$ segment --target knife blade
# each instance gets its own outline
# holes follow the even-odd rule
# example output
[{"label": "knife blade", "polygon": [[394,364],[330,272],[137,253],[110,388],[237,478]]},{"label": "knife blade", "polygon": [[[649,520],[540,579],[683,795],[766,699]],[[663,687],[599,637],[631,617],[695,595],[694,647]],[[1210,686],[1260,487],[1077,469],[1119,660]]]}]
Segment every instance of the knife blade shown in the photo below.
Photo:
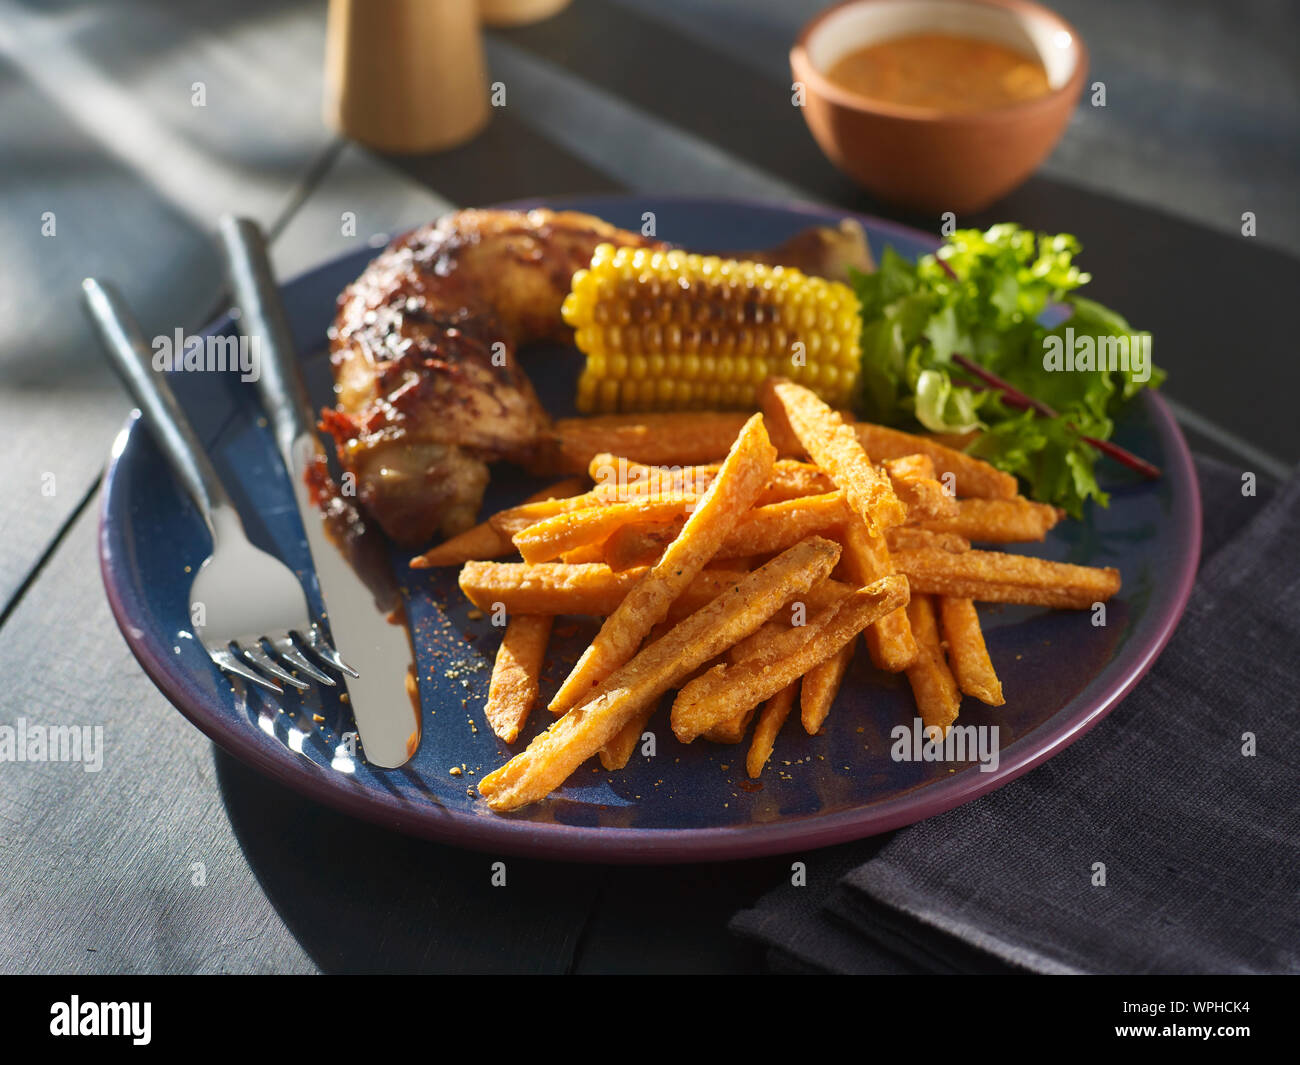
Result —
[{"label": "knife blade", "polygon": [[420,742],[421,716],[407,679],[414,681],[414,655],[399,594],[386,560],[361,570],[356,554],[344,550],[349,542],[333,534],[310,486],[327,467],[324,448],[314,428],[314,418],[260,227],[250,220],[228,215],[221,219],[220,234],[242,330],[260,356],[256,384],[292,485],[335,649],[357,675],[346,680],[347,700],[353,713],[366,761],[382,768],[397,768],[411,759]]}]

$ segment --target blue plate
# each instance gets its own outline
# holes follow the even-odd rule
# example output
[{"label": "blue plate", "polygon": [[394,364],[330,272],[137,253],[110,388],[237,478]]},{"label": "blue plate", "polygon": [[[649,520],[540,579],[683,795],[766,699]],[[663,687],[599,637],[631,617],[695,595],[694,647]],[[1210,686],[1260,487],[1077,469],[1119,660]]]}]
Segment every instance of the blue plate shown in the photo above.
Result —
[{"label": "blue plate", "polygon": [[[1151,483],[1103,461],[1112,506],[1060,526],[1029,553],[1052,559],[1120,568],[1124,584],[1101,627],[1087,613],[981,606],[989,651],[1004,684],[1007,705],[995,709],[966,698],[960,723],[999,727],[998,765],[895,760],[890,754],[892,727],[913,721],[914,705],[905,679],[879,673],[858,653],[823,732],[811,738],[791,719],[759,783],[744,772],[745,745],[677,744],[662,713],[650,726],[658,738],[653,758],[638,753],[623,772],[605,773],[593,760],[547,801],[507,816],[491,814],[473,792],[473,782],[501,764],[547,723],[540,709],[512,749],[495,739],[481,711],[501,630],[471,615],[450,571],[409,571],[408,552],[393,551],[393,566],[405,588],[417,657],[425,736],[417,756],[402,770],[376,770],[349,756],[340,736],[352,726],[345,706],[314,691],[307,702],[244,691],[215,669],[188,631],[188,591],[194,570],[211,549],[205,528],[141,425],[133,418],[117,440],[102,494],[100,564],[113,613],[144,670],[182,713],[232,755],[324,803],[399,830],[494,852],[601,861],[684,861],[747,857],[827,845],[892,829],[941,812],[1004,784],[1054,754],[1099,721],[1138,680],[1166,644],[1191,592],[1202,527],[1197,483],[1188,448],[1162,399],[1148,394],[1135,403],[1117,427],[1116,441],[1160,465],[1165,477]],[[306,546],[287,482],[252,387],[231,373],[176,373],[170,380],[245,519],[250,537],[310,578]],[[696,249],[757,248],[777,243],[811,223],[837,224],[844,214],[805,207],[682,198],[610,197],[557,203],[639,231],[644,211],[654,211],[659,237]],[[374,252],[367,248],[291,280],[282,290],[307,380],[318,405],[331,402],[325,337],[340,290],[360,273]],[[554,416],[569,415],[581,357],[573,349],[541,348],[524,356],[540,396]],[[593,631],[590,622],[559,620],[544,684],[554,688]],[[861,216],[877,256],[886,244],[909,258],[934,249],[931,237]],[[513,504],[541,485],[502,465],[495,470],[484,512]],[[225,318],[212,331],[233,332]],[[1122,309],[1140,322],[1140,307]]]}]

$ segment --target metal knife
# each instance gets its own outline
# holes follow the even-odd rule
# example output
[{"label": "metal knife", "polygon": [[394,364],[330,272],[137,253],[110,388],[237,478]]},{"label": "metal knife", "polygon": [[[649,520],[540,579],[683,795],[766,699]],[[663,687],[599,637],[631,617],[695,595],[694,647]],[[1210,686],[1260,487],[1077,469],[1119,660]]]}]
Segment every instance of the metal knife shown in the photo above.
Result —
[{"label": "metal knife", "polygon": [[221,220],[220,234],[239,316],[239,327],[259,355],[257,387],[293,487],[335,648],[358,675],[347,680],[347,695],[368,763],[391,769],[407,763],[419,745],[421,725],[418,701],[408,686],[408,673],[414,682],[414,656],[395,582],[385,562],[381,566],[388,587],[376,587],[373,570],[364,574],[329,529],[307,479],[324,468],[325,452],[314,427],[315,421],[260,227],[252,221],[228,215]]}]

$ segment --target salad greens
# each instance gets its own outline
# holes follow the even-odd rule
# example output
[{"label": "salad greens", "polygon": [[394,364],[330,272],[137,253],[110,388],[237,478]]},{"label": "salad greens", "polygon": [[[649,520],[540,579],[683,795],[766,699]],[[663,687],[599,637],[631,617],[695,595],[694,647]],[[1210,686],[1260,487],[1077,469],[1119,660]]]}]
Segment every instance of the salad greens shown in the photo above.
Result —
[{"label": "salad greens", "polygon": [[[1082,438],[1109,439],[1117,409],[1145,386],[1156,387],[1166,376],[1150,362],[1150,334],[1136,333],[1120,315],[1074,293],[1091,279],[1072,262],[1081,247],[1074,236],[1038,234],[1009,223],[985,231],[959,229],[939,251],[912,264],[886,247],[875,274],[852,273],[851,282],[862,304],[862,361],[858,406],[861,417],[886,424],[905,425],[915,422],[932,433],[980,433],[965,450],[1022,479],[1030,495],[1079,516],[1087,498],[1108,504],[1094,472],[1099,453]],[[962,355],[1056,412],[1054,418],[1016,407],[953,360]],[[1047,318],[1063,308],[1065,317],[1053,326]]]}]

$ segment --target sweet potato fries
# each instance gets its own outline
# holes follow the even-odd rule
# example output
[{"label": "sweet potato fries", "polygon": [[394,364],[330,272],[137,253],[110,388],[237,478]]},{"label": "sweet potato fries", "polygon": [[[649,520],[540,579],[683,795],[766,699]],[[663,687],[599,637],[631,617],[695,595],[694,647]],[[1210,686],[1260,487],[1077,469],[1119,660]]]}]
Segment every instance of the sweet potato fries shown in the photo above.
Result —
[{"label": "sweet potato fries", "polygon": [[[596,753],[610,770],[625,766],[662,697],[672,691],[671,728],[679,741],[741,742],[753,730],[745,767],[759,777],[794,706],[809,735],[823,728],[861,632],[874,665],[906,676],[924,724],[946,729],[957,717],[963,695],[1001,706],[1004,693],[981,632],[976,600],[1085,610],[1120,590],[1119,572],[974,548],[970,545],[1042,541],[1061,512],[1017,497],[1013,478],[933,440],[845,420],[804,387],[772,378],[761,388],[762,415],[696,414],[593,418],[557,423],[546,460],[555,471],[590,475],[596,487],[566,481],[415,559],[412,566],[462,565],[459,587],[478,608],[508,618],[485,710],[490,727],[507,743],[514,742],[536,703],[551,621],[557,614],[603,617],[601,629],[548,704],[557,718],[520,753],[478,782],[478,793],[499,813],[544,799]],[[516,549],[524,562],[492,561]]]}]

